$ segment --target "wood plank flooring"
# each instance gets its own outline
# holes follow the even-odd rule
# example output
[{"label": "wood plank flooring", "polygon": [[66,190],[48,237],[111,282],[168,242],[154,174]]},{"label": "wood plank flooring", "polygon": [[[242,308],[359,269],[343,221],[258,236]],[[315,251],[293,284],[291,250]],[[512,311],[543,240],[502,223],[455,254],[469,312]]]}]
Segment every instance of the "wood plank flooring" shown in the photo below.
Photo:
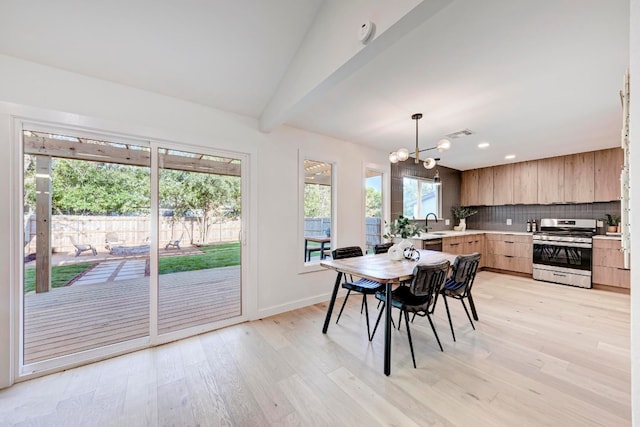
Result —
[{"label": "wood plank flooring", "polygon": [[[271,426],[582,426],[631,426],[629,331],[629,295],[569,287],[483,271],[477,277],[474,294],[480,320],[473,331],[458,301],[451,304],[457,343],[452,340],[443,305],[436,307],[435,323],[445,351],[440,353],[427,320],[418,317],[412,327],[418,369],[412,366],[405,328],[393,331],[392,376],[383,375],[383,334],[378,331],[372,343],[368,343],[364,316],[360,314],[360,298],[351,298],[338,326],[333,319],[326,336],[321,333],[326,303],[239,325],[14,385],[0,392],[0,426],[98,426]],[[372,321],[375,315],[375,303],[370,302]]]},{"label": "wood plank flooring", "polygon": [[[29,363],[136,338],[147,336],[149,329],[149,276],[137,279],[124,280],[88,285],[62,287],[43,294],[32,293],[25,296],[25,325],[24,329],[25,343],[25,362]],[[241,312],[240,267],[236,266],[161,275],[159,286],[159,332],[163,333],[238,316]]]}]

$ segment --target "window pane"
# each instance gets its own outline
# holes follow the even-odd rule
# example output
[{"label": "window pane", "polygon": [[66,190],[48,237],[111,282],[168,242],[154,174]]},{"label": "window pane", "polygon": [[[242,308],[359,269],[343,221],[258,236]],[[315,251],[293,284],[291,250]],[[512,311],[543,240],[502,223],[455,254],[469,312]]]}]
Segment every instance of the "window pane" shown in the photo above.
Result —
[{"label": "window pane", "polygon": [[441,186],[433,182],[432,179],[425,178],[403,177],[403,216],[410,218],[423,218],[429,213],[434,213],[441,218],[440,205],[441,198],[440,191]]},{"label": "window pane", "polygon": [[328,255],[330,250],[332,199],[332,164],[310,160],[304,160],[304,167],[304,236],[305,240],[304,257],[305,262],[318,261]]}]

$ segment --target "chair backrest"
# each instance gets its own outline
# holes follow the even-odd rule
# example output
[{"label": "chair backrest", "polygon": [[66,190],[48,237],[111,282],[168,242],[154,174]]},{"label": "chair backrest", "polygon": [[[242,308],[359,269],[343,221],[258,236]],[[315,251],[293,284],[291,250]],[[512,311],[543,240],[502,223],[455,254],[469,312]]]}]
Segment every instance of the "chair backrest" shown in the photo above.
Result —
[{"label": "chair backrest", "polygon": [[374,254],[378,254],[387,253],[392,245],[394,244],[392,243],[384,243],[382,244],[376,244],[374,247]]},{"label": "chair backrest", "polygon": [[348,246],[350,247],[337,248],[331,252],[333,259],[341,259],[354,257],[363,256],[362,249],[358,246]]},{"label": "chair backrest", "polygon": [[445,260],[437,263],[417,265],[413,271],[413,278],[410,285],[410,289],[411,293],[417,296],[428,296],[431,298],[435,296],[442,286],[447,276],[449,270],[450,264],[449,260]]},{"label": "chair backrest", "polygon": [[[467,255],[458,255],[455,260],[452,267],[452,272],[450,278],[447,282],[447,287],[461,290],[457,293],[466,296],[469,292],[473,284],[479,264],[481,254],[477,252]],[[464,285],[464,290],[461,289]]]}]

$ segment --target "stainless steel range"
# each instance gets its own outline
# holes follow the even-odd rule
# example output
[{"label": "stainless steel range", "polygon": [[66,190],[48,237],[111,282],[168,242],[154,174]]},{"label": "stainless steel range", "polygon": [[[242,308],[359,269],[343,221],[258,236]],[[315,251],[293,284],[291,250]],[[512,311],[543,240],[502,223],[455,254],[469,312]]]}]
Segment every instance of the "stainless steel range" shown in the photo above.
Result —
[{"label": "stainless steel range", "polygon": [[592,288],[592,238],[596,231],[596,220],[586,219],[541,219],[539,230],[533,234],[533,279],[586,288]]}]

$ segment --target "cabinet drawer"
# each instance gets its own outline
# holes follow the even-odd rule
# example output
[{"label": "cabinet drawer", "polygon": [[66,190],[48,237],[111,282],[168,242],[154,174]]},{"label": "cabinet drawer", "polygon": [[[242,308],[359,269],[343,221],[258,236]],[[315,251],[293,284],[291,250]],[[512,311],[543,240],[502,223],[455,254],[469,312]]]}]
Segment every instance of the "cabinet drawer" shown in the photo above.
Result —
[{"label": "cabinet drawer", "polygon": [[487,233],[486,236],[487,241],[506,241],[518,243],[523,243],[532,244],[532,236],[530,235],[513,234],[491,233]]},{"label": "cabinet drawer", "polygon": [[487,254],[485,266],[502,270],[511,271],[529,274],[532,274],[532,260],[529,258],[525,258],[506,255],[492,254]]},{"label": "cabinet drawer", "polygon": [[523,258],[532,258],[532,243],[522,243],[509,240],[502,241],[488,240],[487,243],[487,254],[505,255]]},{"label": "cabinet drawer", "polygon": [[594,266],[592,272],[592,279],[593,283],[602,284],[604,285],[620,287],[630,289],[630,270],[619,268],[596,266]]}]

